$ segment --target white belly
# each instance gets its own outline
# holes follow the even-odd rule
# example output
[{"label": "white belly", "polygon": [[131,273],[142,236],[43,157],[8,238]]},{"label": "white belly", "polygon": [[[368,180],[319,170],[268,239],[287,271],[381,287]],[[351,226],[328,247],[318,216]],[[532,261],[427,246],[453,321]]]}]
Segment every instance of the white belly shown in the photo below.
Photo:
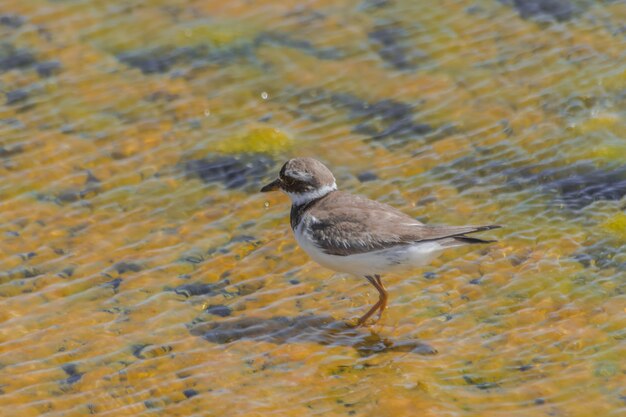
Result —
[{"label": "white belly", "polygon": [[381,275],[390,272],[399,272],[426,265],[443,251],[443,247],[435,242],[427,242],[398,246],[391,248],[370,252],[344,256],[330,255],[325,253],[317,246],[307,233],[303,233],[301,225],[295,231],[296,240],[302,249],[316,262],[330,269],[340,272],[344,272],[359,276],[373,275],[377,274]]}]

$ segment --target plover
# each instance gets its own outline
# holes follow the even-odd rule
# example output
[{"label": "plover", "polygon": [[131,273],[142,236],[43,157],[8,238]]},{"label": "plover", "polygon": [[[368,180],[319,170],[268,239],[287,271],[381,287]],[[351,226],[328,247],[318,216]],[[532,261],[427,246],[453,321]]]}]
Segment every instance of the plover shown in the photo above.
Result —
[{"label": "plover", "polygon": [[284,164],[277,179],[262,188],[262,192],[280,190],[289,196],[292,203],[290,217],[290,223],[299,246],[316,262],[332,270],[364,277],[375,287],[379,294],[379,299],[357,322],[357,326],[363,325],[378,310],[378,320],[387,306],[388,294],[380,278],[383,273],[405,271],[412,268],[426,265],[445,249],[470,244],[481,244],[495,242],[467,236],[472,233],[498,228],[498,225],[471,226],[448,226],[426,225],[386,204],[338,190],[334,176],[324,164],[312,158],[295,158]]}]

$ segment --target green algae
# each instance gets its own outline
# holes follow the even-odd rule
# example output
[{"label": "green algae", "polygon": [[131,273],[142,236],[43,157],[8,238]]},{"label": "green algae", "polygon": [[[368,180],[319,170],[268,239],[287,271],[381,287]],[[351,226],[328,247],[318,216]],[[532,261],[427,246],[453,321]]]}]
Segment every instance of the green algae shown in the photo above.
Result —
[{"label": "green algae", "polygon": [[626,213],[618,213],[606,220],[602,225],[604,229],[614,236],[622,240],[626,241]]},{"label": "green algae", "polygon": [[270,127],[252,127],[243,133],[224,140],[220,141],[215,144],[217,150],[226,154],[233,153],[262,153],[273,154],[284,153],[290,150],[294,145],[293,139],[286,133],[276,128]]}]

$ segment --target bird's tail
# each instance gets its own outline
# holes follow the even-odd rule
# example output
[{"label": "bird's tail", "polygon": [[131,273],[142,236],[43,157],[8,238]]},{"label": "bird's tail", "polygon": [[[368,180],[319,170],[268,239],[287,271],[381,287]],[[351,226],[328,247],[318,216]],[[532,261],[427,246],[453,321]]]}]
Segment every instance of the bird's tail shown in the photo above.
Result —
[{"label": "bird's tail", "polygon": [[498,241],[496,240],[489,240],[471,237],[463,236],[457,236],[459,237],[454,237],[454,239],[460,242],[468,244],[480,244],[493,243]]},{"label": "bird's tail", "polygon": [[[453,236],[447,239],[437,242],[444,246],[448,247],[455,246],[459,246],[467,244],[484,244],[497,242],[497,240],[492,240],[482,239],[474,237],[470,237],[463,234],[464,235]],[[499,228],[502,226],[496,225],[489,225],[485,226],[479,226],[474,230],[468,233],[472,233]]]}]

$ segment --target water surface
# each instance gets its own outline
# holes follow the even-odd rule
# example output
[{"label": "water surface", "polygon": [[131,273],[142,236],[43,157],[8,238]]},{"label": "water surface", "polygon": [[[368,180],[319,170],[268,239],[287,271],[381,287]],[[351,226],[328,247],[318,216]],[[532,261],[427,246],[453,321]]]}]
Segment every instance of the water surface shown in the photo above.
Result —
[{"label": "water surface", "polygon": [[[124,415],[333,416],[617,416],[625,413],[626,138],[626,4],[622,1],[547,0],[407,1],[403,0],[325,1],[189,1],[3,0],[0,9],[0,414],[25,416]],[[341,188],[395,205],[426,223],[505,225],[489,234],[500,241],[487,247],[453,250],[412,275],[384,277],[392,298],[384,320],[368,329],[348,329],[343,321],[360,316],[378,296],[365,280],[333,273],[314,264],[297,248],[288,226],[288,198],[256,192],[288,157],[312,155],[331,166]]]}]

